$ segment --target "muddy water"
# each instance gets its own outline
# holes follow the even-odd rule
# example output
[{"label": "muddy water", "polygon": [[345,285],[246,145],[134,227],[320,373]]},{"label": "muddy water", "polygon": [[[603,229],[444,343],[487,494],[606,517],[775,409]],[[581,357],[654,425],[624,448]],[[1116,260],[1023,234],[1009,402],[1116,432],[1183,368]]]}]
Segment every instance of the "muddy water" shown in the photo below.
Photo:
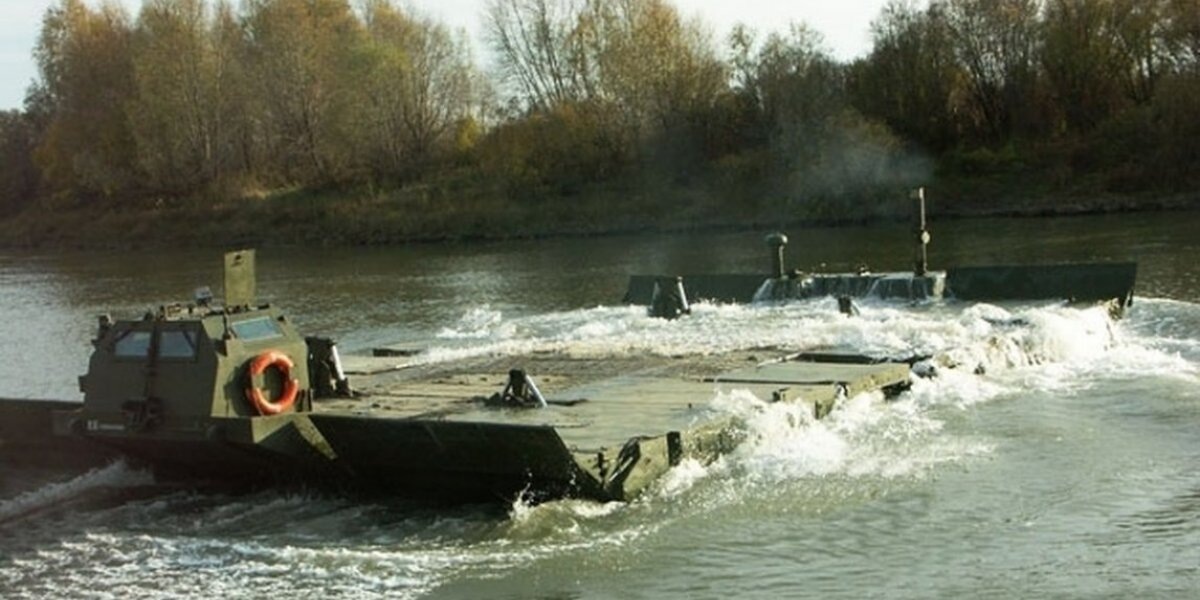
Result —
[{"label": "muddy water", "polygon": [[[940,351],[986,372],[946,372],[889,403],[870,395],[854,398],[821,423],[739,392],[705,399],[715,407],[743,415],[754,436],[737,452],[712,465],[682,464],[645,497],[627,505],[579,502],[438,509],[290,492],[233,495],[156,487],[151,476],[121,463],[71,480],[31,471],[0,473],[0,597],[79,597],[516,598],[703,597],[1190,597],[1200,582],[1200,214],[1174,214],[1066,219],[962,221],[936,224],[931,255],[933,266],[1041,261],[1138,260],[1139,298],[1125,319],[1113,323],[1102,311],[1047,304],[906,306],[865,302],[857,319],[842,318],[828,300],[748,307],[698,305],[693,317],[669,324],[617,304],[629,273],[758,271],[769,264],[760,232],[315,251],[266,249],[259,254],[260,296],[286,308],[306,331],[332,333],[349,353],[392,342],[431,340],[450,359],[467,340],[477,353],[555,347],[619,353],[672,353],[781,344],[802,348],[832,345],[886,356]],[[220,281],[219,260],[209,252],[0,255],[0,397],[78,398],[74,377],[84,371],[96,314],[135,315]],[[790,267],[904,269],[910,260],[903,226],[791,231]]]}]

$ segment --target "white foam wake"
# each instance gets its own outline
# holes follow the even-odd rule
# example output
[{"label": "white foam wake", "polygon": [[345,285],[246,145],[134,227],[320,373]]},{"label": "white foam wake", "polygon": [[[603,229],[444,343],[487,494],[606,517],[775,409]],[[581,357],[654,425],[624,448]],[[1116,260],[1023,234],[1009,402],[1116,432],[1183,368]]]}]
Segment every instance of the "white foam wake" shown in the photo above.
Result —
[{"label": "white foam wake", "polygon": [[146,471],[132,469],[123,461],[118,461],[101,468],[91,470],[70,480],[49,484],[37,489],[0,502],[0,525],[22,517],[63,503],[100,488],[129,487],[153,483],[153,476]]}]

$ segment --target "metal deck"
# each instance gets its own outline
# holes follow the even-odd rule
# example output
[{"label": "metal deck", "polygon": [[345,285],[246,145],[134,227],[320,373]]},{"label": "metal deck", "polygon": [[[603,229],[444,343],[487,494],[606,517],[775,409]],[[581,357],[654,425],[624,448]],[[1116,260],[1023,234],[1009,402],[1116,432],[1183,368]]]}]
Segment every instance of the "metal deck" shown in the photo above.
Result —
[{"label": "metal deck", "polygon": [[[514,436],[520,430],[554,431],[574,464],[571,477],[579,495],[621,500],[632,498],[673,465],[688,457],[706,461],[738,444],[742,434],[735,416],[713,409],[712,400],[719,394],[745,389],[766,402],[779,401],[807,404],[818,419],[830,411],[839,398],[870,391],[893,390],[909,382],[909,366],[897,363],[857,364],[795,360],[792,354],[782,349],[764,349],[713,356],[701,355],[666,357],[574,356],[555,354],[473,358],[444,364],[403,366],[391,357],[392,370],[382,370],[380,358],[347,356],[346,365],[362,397],[315,402],[313,420],[320,429],[324,415],[350,415],[426,425],[426,434],[433,440],[423,451],[436,453],[451,444],[439,440],[441,428],[457,437],[467,427],[479,436]],[[520,367],[536,380],[549,404],[544,408],[500,408],[485,405],[484,399],[502,389],[510,368]],[[562,473],[562,461],[547,459],[548,468]],[[542,441],[542,451],[549,452],[551,447]],[[329,439],[336,451],[337,439]]]}]

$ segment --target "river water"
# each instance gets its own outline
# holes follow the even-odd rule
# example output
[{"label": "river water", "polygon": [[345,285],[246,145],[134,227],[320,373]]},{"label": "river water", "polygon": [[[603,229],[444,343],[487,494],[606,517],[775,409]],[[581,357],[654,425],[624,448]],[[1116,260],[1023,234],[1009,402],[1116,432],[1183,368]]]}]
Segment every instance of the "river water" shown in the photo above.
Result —
[{"label": "river water", "polygon": [[[828,299],[757,306],[698,305],[690,318],[664,323],[618,303],[632,273],[764,271],[769,263],[761,232],[327,250],[267,249],[259,252],[259,297],[283,306],[305,331],[332,334],[350,354],[388,343],[433,340],[435,358],[542,348],[589,347],[616,353],[672,353],[783,345],[799,349],[833,346],[884,356],[938,351],[984,371],[950,370],[891,401],[868,395],[850,399],[824,421],[813,422],[739,392],[699,400],[746,417],[750,442],[710,466],[684,462],[647,494],[632,503],[559,502],[441,509],[295,492],[220,493],[161,488],[151,475],[120,463],[70,480],[39,472],[0,473],[0,598],[143,598],[224,597],[362,598],[939,597],[1191,597],[1200,586],[1200,213],[1023,220],[971,220],[937,224],[931,249],[931,266],[1132,259],[1140,262],[1138,297],[1124,319],[1112,322],[1103,310],[1038,303],[1004,305],[860,303],[861,315],[849,320]],[[136,315],[160,304],[189,297],[194,286],[220,284],[220,257],[208,250],[139,253],[0,254],[0,397],[78,398],[76,376],[84,371],[96,314]],[[909,264],[908,236],[901,226],[792,230],[788,264],[799,268],[902,270]]]}]

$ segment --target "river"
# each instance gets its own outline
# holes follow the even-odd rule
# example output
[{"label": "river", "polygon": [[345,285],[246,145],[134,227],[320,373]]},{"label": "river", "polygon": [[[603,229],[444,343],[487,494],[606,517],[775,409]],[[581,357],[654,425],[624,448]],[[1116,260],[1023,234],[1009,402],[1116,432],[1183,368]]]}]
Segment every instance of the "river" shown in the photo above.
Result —
[{"label": "river", "polygon": [[[736,349],[775,344],[797,347],[837,346],[886,356],[942,351],[983,369],[947,371],[888,402],[868,394],[849,400],[821,423],[787,418],[786,409],[739,393],[707,399],[722,410],[743,411],[753,434],[748,443],[710,466],[685,462],[636,502],[603,504],[579,501],[440,509],[291,491],[232,494],[155,487],[151,475],[121,463],[69,480],[43,473],[0,473],[0,598],[146,598],[386,598],[1191,597],[1200,587],[1200,213],[1168,213],[1069,218],[968,220],[934,223],[931,266],[1098,260],[1138,260],[1138,296],[1123,320],[1112,321],[1102,309],[1043,303],[1004,305],[860,303],[860,317],[844,318],[829,299],[756,306],[698,305],[691,317],[666,323],[619,304],[628,274],[766,271],[769,262],[761,231],[356,249],[266,249],[259,251],[259,296],[285,308],[304,331],[331,334],[349,354],[383,344],[424,340],[488,352],[579,344],[630,353]],[[0,397],[78,398],[76,376],[84,372],[97,314],[134,315],[189,295],[198,285],[220,286],[220,259],[214,251],[0,254]],[[790,231],[789,268],[904,270],[909,264],[909,235],[901,225]]]}]

